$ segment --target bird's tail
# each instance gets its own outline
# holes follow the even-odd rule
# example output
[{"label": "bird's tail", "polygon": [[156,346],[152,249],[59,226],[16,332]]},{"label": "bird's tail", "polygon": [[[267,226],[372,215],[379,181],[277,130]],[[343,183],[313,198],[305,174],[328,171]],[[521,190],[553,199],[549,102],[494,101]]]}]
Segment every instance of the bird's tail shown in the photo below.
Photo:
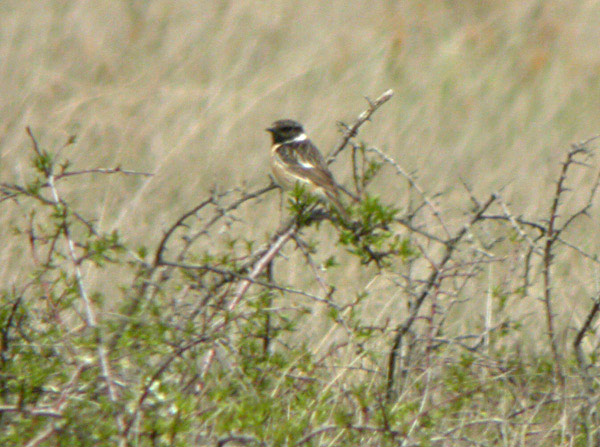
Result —
[{"label": "bird's tail", "polygon": [[350,222],[350,216],[344,207],[339,197],[338,191],[331,191],[327,190],[326,195],[330,202],[333,204],[341,218],[346,222]]}]

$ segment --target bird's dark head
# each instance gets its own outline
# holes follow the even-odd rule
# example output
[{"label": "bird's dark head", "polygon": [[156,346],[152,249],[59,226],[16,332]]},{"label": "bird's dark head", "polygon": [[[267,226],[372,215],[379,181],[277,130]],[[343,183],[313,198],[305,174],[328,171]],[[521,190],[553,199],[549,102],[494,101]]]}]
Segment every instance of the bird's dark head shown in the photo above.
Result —
[{"label": "bird's dark head", "polygon": [[304,132],[303,126],[299,122],[289,119],[283,119],[274,122],[270,127],[265,130],[272,134],[273,142],[274,144],[288,142],[303,136]]}]

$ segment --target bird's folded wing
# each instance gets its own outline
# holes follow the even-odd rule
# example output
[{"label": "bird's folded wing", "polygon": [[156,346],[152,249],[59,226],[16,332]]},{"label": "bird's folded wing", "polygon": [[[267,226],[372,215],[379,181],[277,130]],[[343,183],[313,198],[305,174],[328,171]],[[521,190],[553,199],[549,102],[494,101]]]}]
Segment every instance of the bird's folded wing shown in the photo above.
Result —
[{"label": "bird's folded wing", "polygon": [[277,161],[292,175],[298,178],[298,180],[306,182],[307,181],[324,188],[329,189],[335,189],[335,182],[332,175],[328,169],[323,166],[320,154],[315,155],[312,151],[306,152],[300,152],[288,146],[282,146],[275,151]]}]

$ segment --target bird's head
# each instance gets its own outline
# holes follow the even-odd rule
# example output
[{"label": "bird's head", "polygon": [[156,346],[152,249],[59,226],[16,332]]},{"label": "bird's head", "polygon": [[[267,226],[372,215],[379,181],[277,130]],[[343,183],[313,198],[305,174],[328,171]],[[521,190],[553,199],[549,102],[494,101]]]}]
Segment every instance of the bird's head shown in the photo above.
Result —
[{"label": "bird's head", "polygon": [[290,119],[283,119],[274,122],[271,126],[265,130],[272,134],[273,142],[274,144],[288,142],[296,139],[304,134],[304,130],[302,125],[298,122]]}]

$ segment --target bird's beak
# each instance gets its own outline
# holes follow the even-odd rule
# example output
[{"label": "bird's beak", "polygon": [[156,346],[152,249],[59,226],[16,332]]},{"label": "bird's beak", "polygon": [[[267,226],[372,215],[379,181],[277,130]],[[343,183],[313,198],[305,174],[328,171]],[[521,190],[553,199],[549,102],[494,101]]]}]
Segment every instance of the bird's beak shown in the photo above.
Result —
[{"label": "bird's beak", "polygon": [[274,128],[270,127],[269,127],[264,130],[271,133],[275,132],[274,131]]}]

